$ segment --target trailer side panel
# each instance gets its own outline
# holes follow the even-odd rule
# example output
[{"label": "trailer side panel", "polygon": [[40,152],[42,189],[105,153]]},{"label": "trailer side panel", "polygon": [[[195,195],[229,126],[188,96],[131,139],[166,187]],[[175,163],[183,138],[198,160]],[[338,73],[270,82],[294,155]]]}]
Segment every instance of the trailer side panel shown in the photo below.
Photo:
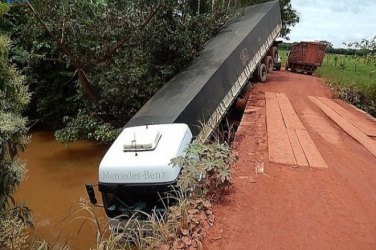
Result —
[{"label": "trailer side panel", "polygon": [[[187,68],[178,74],[162,87],[140,110],[126,125],[126,127],[148,124],[175,123],[187,123],[195,136],[202,132],[201,124],[212,123],[209,127],[214,127],[219,121],[227,110],[238,93],[247,80],[242,78],[249,77],[281,29],[281,20],[279,2],[274,1],[246,8],[245,15],[232,21],[223,28],[218,35],[208,42],[198,58]],[[218,118],[213,118],[213,114],[220,108],[224,107]],[[234,92],[232,97],[226,98],[230,92]],[[235,84],[240,85],[234,90]]]}]

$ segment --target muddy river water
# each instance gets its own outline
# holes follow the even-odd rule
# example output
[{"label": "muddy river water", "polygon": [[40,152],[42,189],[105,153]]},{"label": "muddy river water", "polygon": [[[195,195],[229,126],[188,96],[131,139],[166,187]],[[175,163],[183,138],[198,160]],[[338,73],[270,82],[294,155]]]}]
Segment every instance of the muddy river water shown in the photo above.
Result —
[{"label": "muddy river water", "polygon": [[[80,211],[80,205],[85,199],[88,200],[85,188],[85,183],[97,183],[98,179],[98,164],[108,148],[91,142],[78,142],[70,144],[67,147],[55,140],[52,133],[40,131],[32,133],[32,141],[28,146],[27,151],[21,156],[27,163],[28,172],[26,180],[22,183],[16,194],[16,199],[21,202],[27,205],[32,211],[34,219],[34,230],[36,239],[45,239],[53,248],[60,249],[66,244],[73,249],[87,249],[91,247],[95,247],[96,241],[96,227],[86,219],[90,217],[88,212],[84,210]],[[93,210],[100,219],[105,223],[105,218],[102,208],[93,208]],[[98,191],[97,198],[101,202]]]}]

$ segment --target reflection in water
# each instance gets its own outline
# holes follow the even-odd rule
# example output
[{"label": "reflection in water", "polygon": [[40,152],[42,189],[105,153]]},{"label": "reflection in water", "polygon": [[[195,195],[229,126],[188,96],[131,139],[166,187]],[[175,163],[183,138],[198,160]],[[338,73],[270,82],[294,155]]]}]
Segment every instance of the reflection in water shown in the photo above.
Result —
[{"label": "reflection in water", "polygon": [[[71,214],[79,209],[79,204],[83,199],[87,200],[87,196],[84,183],[97,183],[98,179],[98,169],[99,163],[107,148],[90,142],[78,142],[70,144],[67,148],[62,144],[55,141],[52,133],[48,132],[35,132],[32,136],[32,142],[28,146],[27,151],[21,156],[27,163],[28,172],[26,180],[23,182],[17,192],[16,197],[19,202],[24,203],[32,210],[34,218],[34,224],[37,238],[41,238],[58,248],[62,247],[67,241],[72,248],[81,249],[87,249],[95,246],[96,237],[95,232],[96,227],[87,222],[81,227],[83,220],[76,218],[79,216]],[[105,222],[105,216],[102,208],[94,208],[94,210]],[[98,203],[102,203],[98,191],[97,193]],[[74,240],[77,233],[79,233],[78,239]],[[79,214],[88,217],[88,213]]]}]

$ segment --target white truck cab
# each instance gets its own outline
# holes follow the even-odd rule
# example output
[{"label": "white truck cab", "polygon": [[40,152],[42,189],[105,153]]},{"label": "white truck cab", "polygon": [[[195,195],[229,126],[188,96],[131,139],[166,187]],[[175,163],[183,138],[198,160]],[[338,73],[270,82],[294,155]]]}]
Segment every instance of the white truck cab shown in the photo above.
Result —
[{"label": "white truck cab", "polygon": [[173,123],[175,124],[170,124],[148,125],[125,128],[118,137],[109,149],[102,160],[99,167],[99,189],[102,194],[103,204],[108,217],[113,218],[118,216],[127,217],[131,216],[135,210],[139,210],[148,212],[160,205],[163,207],[160,200],[164,193],[170,191],[172,186],[175,185],[181,169],[178,165],[174,167],[170,164],[171,159],[182,155],[185,149],[192,140],[192,134],[189,128],[186,124]]}]

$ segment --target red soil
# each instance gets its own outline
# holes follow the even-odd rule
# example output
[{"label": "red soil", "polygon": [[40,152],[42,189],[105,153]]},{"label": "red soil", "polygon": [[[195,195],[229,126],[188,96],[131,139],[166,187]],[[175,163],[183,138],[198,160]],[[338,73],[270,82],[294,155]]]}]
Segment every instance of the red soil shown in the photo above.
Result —
[{"label": "red soil", "polygon": [[[239,154],[239,160],[233,170],[233,189],[226,203],[215,207],[216,222],[213,228],[208,229],[204,249],[376,249],[376,158],[363,146],[347,134],[322,112],[307,96],[316,96],[331,97],[331,91],[321,83],[319,78],[282,71],[272,73],[267,83],[257,85],[253,88],[248,104],[247,113],[241,122],[247,126],[241,126],[237,133],[234,149]],[[287,166],[269,162],[268,155],[264,92],[278,92],[286,94],[296,112],[329,168],[318,168]],[[340,101],[335,101],[361,119],[370,119],[365,115]],[[255,174],[255,167],[264,164],[264,174]]]}]

